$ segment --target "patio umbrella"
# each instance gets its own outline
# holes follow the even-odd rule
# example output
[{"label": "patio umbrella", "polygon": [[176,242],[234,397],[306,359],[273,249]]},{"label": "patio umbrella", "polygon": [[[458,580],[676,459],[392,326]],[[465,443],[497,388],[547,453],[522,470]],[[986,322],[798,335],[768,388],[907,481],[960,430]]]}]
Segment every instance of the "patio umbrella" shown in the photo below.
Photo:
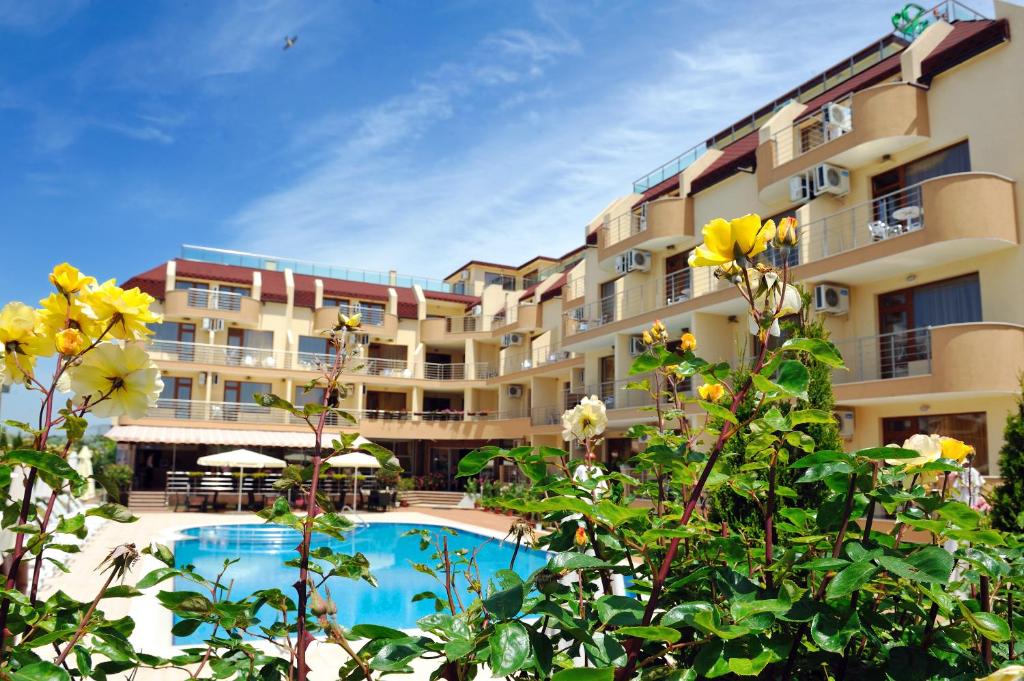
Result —
[{"label": "patio umbrella", "polygon": [[84,498],[89,499],[95,497],[95,482],[93,478],[92,450],[87,446],[82,446],[78,452],[76,464],[73,466],[80,475],[87,480],[87,489]]},{"label": "patio umbrella", "polygon": [[287,464],[279,459],[246,449],[237,449],[201,457],[196,461],[199,465],[211,467],[222,467],[239,468],[240,475],[238,489],[237,510],[241,511],[242,477],[241,473],[245,469],[284,468]]},{"label": "patio umbrella", "polygon": [[[359,498],[358,491],[358,469],[363,468],[377,469],[382,466],[376,457],[360,451],[354,451],[332,457],[327,461],[332,467],[347,468],[351,468],[356,469],[356,475],[353,479],[353,510],[356,510]],[[353,443],[353,447],[357,449],[366,444],[372,444],[372,442],[359,435]]]}]

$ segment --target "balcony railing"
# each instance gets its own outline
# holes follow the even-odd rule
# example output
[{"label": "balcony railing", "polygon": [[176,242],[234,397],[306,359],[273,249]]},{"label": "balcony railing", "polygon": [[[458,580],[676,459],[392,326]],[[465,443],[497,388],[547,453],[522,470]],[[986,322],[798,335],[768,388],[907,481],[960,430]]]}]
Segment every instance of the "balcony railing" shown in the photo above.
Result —
[{"label": "balcony railing", "polygon": [[671,177],[679,174],[706,152],[708,147],[706,142],[701,142],[637,180],[633,184],[633,193],[642,193]]},{"label": "balcony railing", "polygon": [[833,373],[833,383],[847,383],[927,375],[931,373],[932,348],[930,328],[925,327],[835,342],[844,359],[848,371],[838,370]]},{"label": "balcony railing", "polygon": [[[148,411],[147,418],[283,425],[305,425],[304,421],[282,410],[266,408],[254,404],[229,402],[208,402],[191,400],[159,399],[156,406]],[[356,409],[341,408],[359,421],[369,420],[402,421],[420,422],[429,421],[490,421],[523,418],[529,415],[525,409],[501,411],[476,411],[454,410],[424,411]],[[335,415],[329,415],[328,426],[347,425]]]},{"label": "balcony railing", "polygon": [[484,330],[483,325],[483,317],[468,315],[467,316],[449,317],[445,318],[446,333],[471,333]]},{"label": "balcony railing", "polygon": [[692,283],[692,275],[690,267],[666,274],[664,287],[665,295],[665,304],[670,305],[687,301],[693,296]]},{"label": "balcony railing", "polygon": [[556,345],[548,344],[549,345],[538,346],[526,351],[512,353],[506,352],[502,365],[502,374],[508,374],[523,371],[546,365],[552,364],[572,358],[573,354],[560,348]]},{"label": "balcony railing", "polygon": [[563,291],[564,300],[573,300],[583,297],[585,293],[585,276],[579,275],[568,280],[564,286]]},{"label": "balcony railing", "polygon": [[380,326],[384,325],[385,309],[366,307],[358,304],[352,305],[347,304],[333,305],[326,304],[325,307],[336,308],[340,314],[348,316],[359,314],[361,323],[365,325]]},{"label": "balcony railing", "polygon": [[622,241],[647,229],[647,221],[645,215],[629,211],[613,217],[607,217],[602,227],[603,233],[603,245],[606,247]]},{"label": "balcony railing", "polygon": [[[333,364],[334,356],[328,353],[288,352],[269,349],[217,345],[163,340],[152,340],[148,348],[159,360],[254,368],[312,371]],[[416,378],[416,365],[405,360],[356,356],[350,360],[346,369],[347,374],[409,378]],[[430,380],[481,380],[495,376],[497,371],[488,362],[478,362],[473,365],[462,363],[424,363],[423,378]],[[475,369],[471,376],[470,368]]]},{"label": "balcony railing", "polygon": [[234,292],[193,288],[189,288],[187,292],[186,303],[188,307],[193,308],[236,312],[241,310],[242,295]]},{"label": "balcony railing", "polygon": [[807,117],[801,118],[792,125],[777,132],[772,138],[775,154],[775,165],[777,166],[794,159],[830,141],[852,132],[854,120],[851,97],[846,97],[836,102],[831,103],[821,110]]}]

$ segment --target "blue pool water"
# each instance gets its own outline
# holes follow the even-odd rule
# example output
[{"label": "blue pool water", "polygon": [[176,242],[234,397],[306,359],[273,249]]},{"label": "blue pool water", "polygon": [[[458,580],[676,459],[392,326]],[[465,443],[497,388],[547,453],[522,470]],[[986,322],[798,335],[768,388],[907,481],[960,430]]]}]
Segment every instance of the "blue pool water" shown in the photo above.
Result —
[{"label": "blue pool water", "polygon": [[[431,550],[421,552],[419,536],[403,537],[404,532],[424,526],[384,522],[360,525],[349,533],[345,541],[314,535],[313,547],[326,546],[348,554],[363,552],[379,585],[376,589],[365,582],[335,577],[326,582],[338,607],[337,622],[346,628],[358,623],[378,624],[401,629],[415,627],[418,619],[435,611],[433,601],[410,602],[413,595],[426,591],[443,594],[443,586],[431,577],[412,568],[411,562],[433,565]],[[175,543],[176,565],[194,564],[198,573],[211,579],[222,569],[225,558],[241,558],[226,572],[225,581],[233,581],[230,598],[235,601],[260,589],[277,587],[294,599],[297,569],[283,567],[283,562],[295,556],[301,534],[291,529],[270,525],[217,525],[185,530],[186,538]],[[484,583],[499,570],[508,568],[515,542],[502,542],[475,533],[459,531],[457,535],[447,537],[450,551],[483,547],[478,554],[478,563]],[[516,571],[524,577],[546,564],[548,556],[543,552],[522,548],[516,560]],[[174,637],[175,645],[199,643],[210,635],[210,627],[204,625],[188,636]],[[176,577],[174,590],[197,591],[193,583]],[[259,612],[261,621],[271,623],[276,613],[266,606]],[[464,603],[468,605],[464,580],[459,579]],[[426,526],[436,531],[441,528]]]}]

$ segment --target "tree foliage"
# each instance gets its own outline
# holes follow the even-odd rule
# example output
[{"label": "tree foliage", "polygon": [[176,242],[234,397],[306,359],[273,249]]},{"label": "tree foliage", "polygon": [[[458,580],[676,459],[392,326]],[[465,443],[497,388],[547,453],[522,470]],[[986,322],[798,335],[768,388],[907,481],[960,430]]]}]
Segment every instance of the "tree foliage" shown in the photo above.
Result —
[{"label": "tree foliage", "polygon": [[1004,430],[1004,443],[1000,450],[999,468],[1002,481],[993,494],[991,517],[993,526],[1006,532],[1024,532],[1024,376],[1021,376],[1022,394],[1018,397],[1015,410],[1008,414]]}]

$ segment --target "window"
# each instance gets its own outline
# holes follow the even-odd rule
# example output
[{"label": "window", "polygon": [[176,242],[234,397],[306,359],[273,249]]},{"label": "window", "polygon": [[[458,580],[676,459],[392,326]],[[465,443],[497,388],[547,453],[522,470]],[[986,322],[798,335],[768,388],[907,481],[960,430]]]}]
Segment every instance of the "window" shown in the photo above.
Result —
[{"label": "window", "polygon": [[615,298],[616,286],[616,280],[601,283],[600,292],[601,323],[606,324],[615,320],[615,312],[616,302]]},{"label": "window", "polygon": [[615,374],[615,363],[614,354],[599,358],[599,395],[608,408],[615,408],[615,386],[614,382]]},{"label": "window", "polygon": [[524,289],[535,285],[540,282],[538,270],[534,270],[522,276],[522,285]]},{"label": "window", "polygon": [[232,381],[225,381],[224,386],[224,401],[229,402],[250,405],[254,405],[254,397],[256,393],[271,393],[271,384],[267,383]]},{"label": "window", "polygon": [[981,412],[884,418],[882,422],[883,443],[902,444],[906,439],[915,434],[937,434],[956,438],[974,447],[976,454],[972,465],[983,474],[988,474],[989,470],[986,414]]},{"label": "window", "polygon": [[690,250],[667,257],[665,262],[666,274],[665,286],[666,290],[666,304],[668,305],[689,300],[691,293],[691,272],[688,261]]},{"label": "window", "polygon": [[879,359],[882,379],[911,375],[915,362],[927,361],[930,355],[928,327],[981,321],[982,315],[979,278],[976,273],[888,293],[878,296],[879,341]]},{"label": "window", "polygon": [[332,361],[335,354],[335,348],[331,345],[325,337],[317,336],[300,336],[298,347],[298,363],[304,367],[311,367],[315,365],[318,360],[328,362]]},{"label": "window", "polygon": [[893,215],[898,209],[921,205],[918,190],[908,189],[930,179],[945,175],[971,171],[968,141],[964,141],[887,171],[872,178],[872,195],[876,200],[874,207],[874,220],[889,224],[900,224],[903,219],[899,214]]},{"label": "window", "polygon": [[455,283],[452,288],[452,292],[456,294],[465,294],[466,288],[465,282],[461,281]]},{"label": "window", "polygon": [[178,361],[193,361],[195,353],[194,345],[196,328],[194,323],[165,322],[155,325],[155,331],[152,343],[155,351],[167,353]]},{"label": "window", "polygon": [[174,418],[181,419],[191,419],[192,379],[180,377],[170,378],[165,377],[162,391],[160,396],[161,400],[171,400],[175,402],[165,403],[159,406],[164,406],[173,411]]},{"label": "window", "polygon": [[511,291],[516,289],[516,282],[515,277],[506,274],[491,272],[484,272],[484,280],[485,286],[496,284],[501,286],[505,290]]},{"label": "window", "polygon": [[209,284],[204,282],[199,282],[175,280],[175,290],[186,290],[190,289],[209,290]]},{"label": "window", "polygon": [[350,305],[350,301],[346,299],[339,298],[323,297],[323,307],[338,307],[347,309]]}]

